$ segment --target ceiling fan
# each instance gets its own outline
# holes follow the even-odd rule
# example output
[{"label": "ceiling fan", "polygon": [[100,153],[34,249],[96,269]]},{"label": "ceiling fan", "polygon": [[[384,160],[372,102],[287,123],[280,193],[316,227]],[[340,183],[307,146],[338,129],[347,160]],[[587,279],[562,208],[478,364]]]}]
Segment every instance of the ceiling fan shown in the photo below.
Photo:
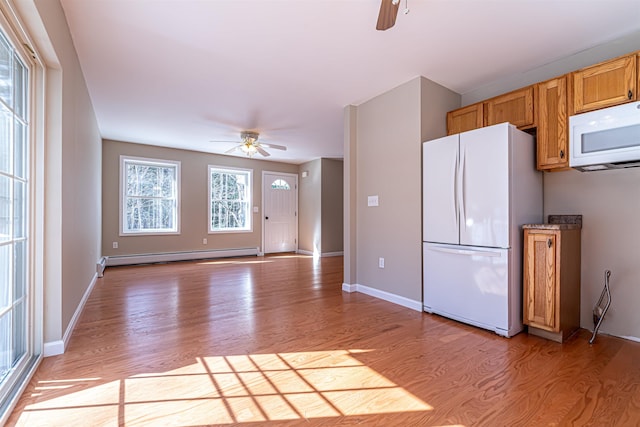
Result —
[{"label": "ceiling fan", "polygon": [[[384,31],[394,26],[396,19],[400,3],[400,0],[381,0],[380,10],[376,27],[377,31],[378,30]],[[405,5],[404,14],[409,14],[409,9],[407,5],[407,0],[405,0]]]},{"label": "ceiling fan", "polygon": [[268,143],[264,143],[258,142],[259,134],[258,132],[250,131],[244,131],[240,133],[241,143],[238,145],[225,152],[225,154],[230,154],[237,151],[240,151],[250,157],[257,153],[261,154],[264,157],[268,157],[271,155],[264,148],[276,149],[285,151],[287,149],[285,146]]}]

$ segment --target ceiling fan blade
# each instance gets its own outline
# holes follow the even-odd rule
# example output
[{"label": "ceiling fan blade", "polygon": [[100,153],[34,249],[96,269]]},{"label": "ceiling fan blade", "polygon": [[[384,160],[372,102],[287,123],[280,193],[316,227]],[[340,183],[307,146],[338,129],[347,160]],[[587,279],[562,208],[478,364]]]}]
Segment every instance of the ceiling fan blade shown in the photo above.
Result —
[{"label": "ceiling fan blade", "polygon": [[269,157],[270,155],[269,153],[259,146],[256,146],[257,151],[263,156],[265,157]]},{"label": "ceiling fan blade", "polygon": [[260,145],[265,147],[274,149],[286,151],[287,149],[287,147],[280,145],[273,144],[269,143],[260,143]]},{"label": "ceiling fan blade", "polygon": [[394,26],[396,19],[399,7],[399,1],[394,6],[392,0],[381,0],[380,9],[376,29],[383,31],[388,29]]},{"label": "ceiling fan blade", "polygon": [[236,151],[240,146],[239,144],[238,146],[234,146],[234,147],[224,152],[224,154],[230,154]]}]

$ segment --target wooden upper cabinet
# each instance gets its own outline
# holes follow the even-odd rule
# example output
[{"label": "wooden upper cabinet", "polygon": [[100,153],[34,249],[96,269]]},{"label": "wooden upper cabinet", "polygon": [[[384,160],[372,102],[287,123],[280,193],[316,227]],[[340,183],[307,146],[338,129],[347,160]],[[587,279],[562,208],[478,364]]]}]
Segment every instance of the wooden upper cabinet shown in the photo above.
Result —
[{"label": "wooden upper cabinet", "polygon": [[569,167],[569,162],[567,100],[567,75],[537,84],[536,90],[537,138],[537,170],[563,169]]},{"label": "wooden upper cabinet", "polygon": [[534,106],[534,86],[529,86],[488,100],[485,104],[486,124],[488,126],[508,121],[520,129],[526,129],[535,125]]},{"label": "wooden upper cabinet", "polygon": [[637,55],[633,54],[594,65],[577,71],[573,73],[573,113],[579,113],[633,101],[637,99],[636,93],[638,82],[636,73],[638,60]]},{"label": "wooden upper cabinet", "polygon": [[484,120],[483,109],[483,103],[477,103],[455,110],[451,111],[447,113],[447,134],[450,135],[459,133],[483,127]]}]

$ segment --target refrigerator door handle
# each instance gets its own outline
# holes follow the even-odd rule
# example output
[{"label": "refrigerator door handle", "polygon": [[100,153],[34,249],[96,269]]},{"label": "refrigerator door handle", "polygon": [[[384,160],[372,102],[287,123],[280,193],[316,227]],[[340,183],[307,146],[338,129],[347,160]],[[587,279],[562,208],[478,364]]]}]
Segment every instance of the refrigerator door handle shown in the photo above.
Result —
[{"label": "refrigerator door handle", "polygon": [[490,250],[463,249],[454,248],[442,246],[430,246],[430,250],[439,252],[448,253],[459,255],[470,255],[490,257],[500,257],[502,253],[498,250],[494,251]]},{"label": "refrigerator door handle", "polygon": [[[453,176],[454,177],[453,182],[453,194],[454,196],[452,201],[453,203],[453,211],[455,215],[455,221],[456,229],[459,230],[459,218],[458,208],[459,204],[458,195],[458,177],[459,155],[457,151],[454,161]],[[458,240],[459,238],[459,231],[458,232]]]},{"label": "refrigerator door handle", "polygon": [[465,153],[461,144],[460,146],[460,164],[458,172],[458,186],[457,196],[459,208],[459,215],[460,221],[459,228],[459,238],[462,233],[462,228],[466,226],[466,221],[464,200],[465,178]]}]

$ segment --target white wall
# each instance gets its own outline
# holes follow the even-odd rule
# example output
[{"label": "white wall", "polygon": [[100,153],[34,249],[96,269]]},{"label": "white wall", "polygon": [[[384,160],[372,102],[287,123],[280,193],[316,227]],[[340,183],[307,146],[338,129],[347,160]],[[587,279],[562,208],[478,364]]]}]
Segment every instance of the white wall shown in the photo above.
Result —
[{"label": "white wall", "polygon": [[462,106],[464,106],[532,84],[550,79],[602,61],[626,54],[640,49],[640,30],[626,36],[595,47],[578,52],[568,57],[559,59],[532,70],[490,83],[476,90],[462,94]]}]

